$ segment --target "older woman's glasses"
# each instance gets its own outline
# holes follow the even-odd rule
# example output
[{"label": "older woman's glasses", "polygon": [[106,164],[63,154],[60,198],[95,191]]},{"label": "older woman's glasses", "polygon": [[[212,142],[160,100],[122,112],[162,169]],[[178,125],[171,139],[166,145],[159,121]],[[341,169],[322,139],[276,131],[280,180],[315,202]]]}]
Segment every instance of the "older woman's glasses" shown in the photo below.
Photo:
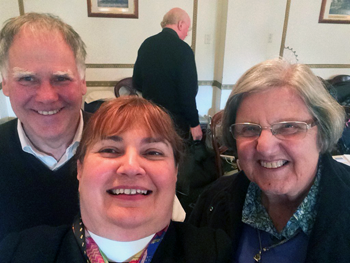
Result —
[{"label": "older woman's glasses", "polygon": [[245,139],[256,140],[260,136],[263,129],[270,129],[272,134],[277,138],[283,140],[294,140],[303,139],[305,136],[307,131],[311,128],[316,125],[316,121],[308,122],[310,123],[305,122],[295,121],[284,121],[282,122],[275,123],[270,126],[262,127],[261,125],[252,123],[238,123],[230,125],[230,131],[233,137],[237,140],[241,140]]}]

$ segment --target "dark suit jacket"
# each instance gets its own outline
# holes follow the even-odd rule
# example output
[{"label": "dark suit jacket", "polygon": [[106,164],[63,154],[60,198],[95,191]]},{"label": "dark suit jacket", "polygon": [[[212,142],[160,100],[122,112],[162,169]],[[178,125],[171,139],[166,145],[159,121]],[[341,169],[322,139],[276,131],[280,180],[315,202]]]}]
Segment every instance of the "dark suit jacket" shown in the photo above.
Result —
[{"label": "dark suit jacket", "polygon": [[[322,170],[317,207],[317,217],[310,238],[307,251],[307,258],[305,262],[310,263],[318,263],[327,262],[348,263],[350,258],[350,167],[334,161],[329,154],[322,155]],[[208,226],[218,229],[222,229],[232,238],[233,244],[233,252],[236,251],[240,238],[242,227],[242,211],[249,182],[243,171],[233,176],[223,177],[218,180],[200,197],[188,222],[197,226]]]},{"label": "dark suit jacket", "polygon": [[[15,263],[29,262],[42,263],[54,262],[59,263],[67,262],[72,263],[87,263],[86,258],[79,247],[72,230],[69,226],[55,227],[41,226],[18,233],[9,235],[0,245],[0,263],[6,263],[10,262]],[[215,231],[211,229],[198,229],[188,224],[172,222],[167,232],[152,259],[152,263],[191,263],[200,262],[211,263],[230,262],[231,245],[228,236],[222,231]]]},{"label": "dark suit jacket", "polygon": [[142,92],[143,97],[154,102],[168,110],[173,116],[175,122],[184,121],[188,131],[189,126],[194,127],[198,125],[199,121],[195,98],[198,90],[198,80],[194,56],[193,52],[189,45],[180,39],[175,31],[165,27],[162,32],[145,40],[139,49],[137,59],[134,66],[133,81],[137,89]]},{"label": "dark suit jacket", "polygon": [[[53,171],[31,154],[27,153],[22,150],[17,131],[17,118],[4,124],[0,125],[0,241],[9,233],[40,225],[49,225],[56,226],[64,224],[70,224],[79,211],[78,190],[78,181],[76,177],[76,163],[74,158],[71,159],[57,170]],[[89,117],[90,114],[83,113],[85,123]]]}]

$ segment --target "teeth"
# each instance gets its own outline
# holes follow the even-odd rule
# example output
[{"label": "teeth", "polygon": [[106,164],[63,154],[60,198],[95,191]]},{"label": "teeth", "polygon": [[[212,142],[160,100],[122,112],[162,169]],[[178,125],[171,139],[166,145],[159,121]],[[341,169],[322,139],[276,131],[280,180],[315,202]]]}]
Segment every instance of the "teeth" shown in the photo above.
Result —
[{"label": "teeth", "polygon": [[53,115],[59,112],[59,110],[53,110],[51,111],[38,111],[39,114],[44,115]]},{"label": "teeth", "polygon": [[147,190],[135,189],[114,189],[110,191],[113,192],[111,193],[118,195],[120,194],[131,195],[141,194],[146,195],[148,191]]},{"label": "teeth", "polygon": [[266,168],[278,168],[284,165],[287,161],[279,160],[280,161],[271,162],[267,162],[261,161],[260,163],[262,164],[260,165]]}]

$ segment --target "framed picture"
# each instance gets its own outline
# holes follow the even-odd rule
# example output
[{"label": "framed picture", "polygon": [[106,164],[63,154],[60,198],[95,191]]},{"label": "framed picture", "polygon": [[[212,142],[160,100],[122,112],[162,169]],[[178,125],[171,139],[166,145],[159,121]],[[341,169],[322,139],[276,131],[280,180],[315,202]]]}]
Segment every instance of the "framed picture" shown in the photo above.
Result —
[{"label": "framed picture", "polygon": [[138,0],[87,0],[88,8],[88,17],[106,17],[127,18],[138,18]]},{"label": "framed picture", "polygon": [[350,23],[350,0],[322,0],[321,9],[319,19],[319,23]]}]

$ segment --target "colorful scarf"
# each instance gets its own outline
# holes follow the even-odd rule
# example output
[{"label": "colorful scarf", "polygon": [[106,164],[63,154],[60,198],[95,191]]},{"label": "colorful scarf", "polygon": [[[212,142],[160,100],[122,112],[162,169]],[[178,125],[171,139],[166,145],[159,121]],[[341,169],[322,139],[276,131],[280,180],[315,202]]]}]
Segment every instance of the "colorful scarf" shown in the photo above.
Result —
[{"label": "colorful scarf", "polygon": [[[85,229],[80,218],[78,223],[77,220],[73,225],[73,231],[80,246],[84,254],[87,258],[88,262],[93,263],[107,263],[109,262],[107,258],[97,245],[94,240],[93,240]],[[156,250],[161,242],[168,228],[167,226],[166,228],[156,233],[145,249],[142,250],[136,254],[130,259],[129,263],[150,263]]]}]

